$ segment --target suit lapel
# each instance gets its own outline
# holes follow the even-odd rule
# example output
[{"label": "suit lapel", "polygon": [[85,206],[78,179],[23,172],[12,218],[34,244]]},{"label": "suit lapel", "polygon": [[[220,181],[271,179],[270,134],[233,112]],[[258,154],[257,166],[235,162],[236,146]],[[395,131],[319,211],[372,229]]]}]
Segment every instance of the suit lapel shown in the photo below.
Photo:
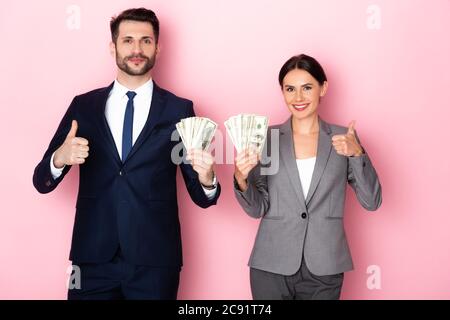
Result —
[{"label": "suit lapel", "polygon": [[95,117],[97,124],[97,128],[99,128],[100,135],[105,141],[104,145],[107,150],[115,161],[120,167],[121,163],[121,160],[118,153],[115,142],[106,119],[105,113],[105,109],[107,101],[109,94],[113,87],[114,83],[111,84],[111,85],[103,89],[100,93],[97,98],[95,109]]},{"label": "suit lapel", "polygon": [[125,161],[125,164],[133,156],[142,145],[151,133],[155,126],[160,121],[162,112],[164,109],[165,104],[164,97],[164,93],[162,89],[157,86],[155,82],[153,82],[153,89],[151,105],[148,117],[146,123],[144,127],[133,146],[130,153]]},{"label": "suit lapel", "polygon": [[293,140],[291,117],[280,127],[280,156],[284,164],[290,181],[299,201],[300,205],[303,209],[306,209],[305,202],[298,170],[296,162],[296,159]]},{"label": "suit lapel", "polygon": [[319,183],[327,164],[330,155],[331,147],[332,147],[330,133],[331,135],[331,130],[326,122],[319,118],[320,129],[319,136],[317,153],[316,162],[309,190],[307,196],[306,201],[306,205],[308,205]]}]

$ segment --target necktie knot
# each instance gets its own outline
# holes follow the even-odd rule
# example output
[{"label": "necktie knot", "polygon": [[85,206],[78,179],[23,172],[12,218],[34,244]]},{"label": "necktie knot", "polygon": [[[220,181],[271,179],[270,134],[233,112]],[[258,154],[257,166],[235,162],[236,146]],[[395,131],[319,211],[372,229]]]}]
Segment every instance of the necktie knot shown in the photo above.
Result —
[{"label": "necktie knot", "polygon": [[136,95],[137,94],[133,91],[129,91],[125,94],[128,96],[129,100],[133,100]]}]

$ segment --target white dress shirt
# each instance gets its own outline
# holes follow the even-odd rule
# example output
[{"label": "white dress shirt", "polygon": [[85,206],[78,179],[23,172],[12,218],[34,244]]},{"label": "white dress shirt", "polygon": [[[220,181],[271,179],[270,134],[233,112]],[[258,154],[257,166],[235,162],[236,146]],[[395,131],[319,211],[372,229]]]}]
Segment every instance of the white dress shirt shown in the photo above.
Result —
[{"label": "white dress shirt", "polygon": [[302,187],[304,196],[305,201],[306,200],[307,196],[310,186],[314,169],[316,160],[316,156],[311,158],[301,159],[296,159],[297,166]]},{"label": "white dress shirt", "polygon": [[[149,81],[134,90],[129,89],[124,86],[115,80],[113,87],[109,94],[106,104],[105,111],[105,116],[114,140],[120,158],[122,158],[122,140],[123,128],[126,106],[129,99],[126,93],[133,90],[136,94],[133,101],[134,106],[133,127],[132,143],[134,144],[142,131],[147,121],[149,115],[153,92],[153,82],[151,78]],[[54,179],[56,179],[62,174],[64,167],[60,169],[56,168],[53,163],[54,153],[53,154],[50,161],[51,172]],[[217,188],[209,190],[202,188],[209,199],[211,199],[216,195]]]},{"label": "white dress shirt", "polygon": [[132,91],[136,93],[133,101],[134,107],[132,144],[134,144],[145,125],[148,118],[149,113],[152,100],[153,88],[153,81],[150,80],[136,89],[131,91],[116,80],[107,100],[105,110],[105,116],[116,145],[117,150],[121,159],[122,159],[122,137],[125,113],[127,104],[129,100],[127,92]]}]

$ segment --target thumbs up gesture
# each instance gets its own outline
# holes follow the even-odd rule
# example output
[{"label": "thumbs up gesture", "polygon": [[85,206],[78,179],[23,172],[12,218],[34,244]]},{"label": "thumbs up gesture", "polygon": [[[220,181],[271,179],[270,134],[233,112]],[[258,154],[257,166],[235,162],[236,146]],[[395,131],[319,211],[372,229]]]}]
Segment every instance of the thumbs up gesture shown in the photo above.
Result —
[{"label": "thumbs up gesture", "polygon": [[337,153],[344,156],[350,157],[355,156],[359,156],[363,154],[363,150],[361,146],[357,141],[354,127],[355,125],[355,121],[352,121],[349,126],[347,133],[342,135],[334,135],[332,138],[332,144]]},{"label": "thumbs up gesture", "polygon": [[75,137],[78,129],[78,124],[76,120],[73,120],[71,128],[65,139],[64,143],[58,148],[53,159],[53,163],[56,168],[61,168],[67,165],[83,164],[85,160],[89,155],[89,151],[88,140],[80,137]]}]

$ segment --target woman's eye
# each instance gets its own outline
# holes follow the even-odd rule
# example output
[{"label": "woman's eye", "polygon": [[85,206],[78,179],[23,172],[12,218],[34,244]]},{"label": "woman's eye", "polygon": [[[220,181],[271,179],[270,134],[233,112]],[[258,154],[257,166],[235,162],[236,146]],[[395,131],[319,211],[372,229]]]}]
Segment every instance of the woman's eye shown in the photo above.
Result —
[{"label": "woman's eye", "polygon": [[131,40],[130,39],[126,39],[125,38],[124,43],[131,43]]},{"label": "woman's eye", "polygon": [[289,92],[293,92],[293,88],[287,88],[286,91]]},{"label": "woman's eye", "polygon": [[143,41],[145,42],[143,43],[147,44],[151,44],[151,40],[147,39]]},{"label": "woman's eye", "polygon": [[308,86],[307,86],[303,88],[305,89],[303,90],[308,91],[312,89],[312,87]]}]

